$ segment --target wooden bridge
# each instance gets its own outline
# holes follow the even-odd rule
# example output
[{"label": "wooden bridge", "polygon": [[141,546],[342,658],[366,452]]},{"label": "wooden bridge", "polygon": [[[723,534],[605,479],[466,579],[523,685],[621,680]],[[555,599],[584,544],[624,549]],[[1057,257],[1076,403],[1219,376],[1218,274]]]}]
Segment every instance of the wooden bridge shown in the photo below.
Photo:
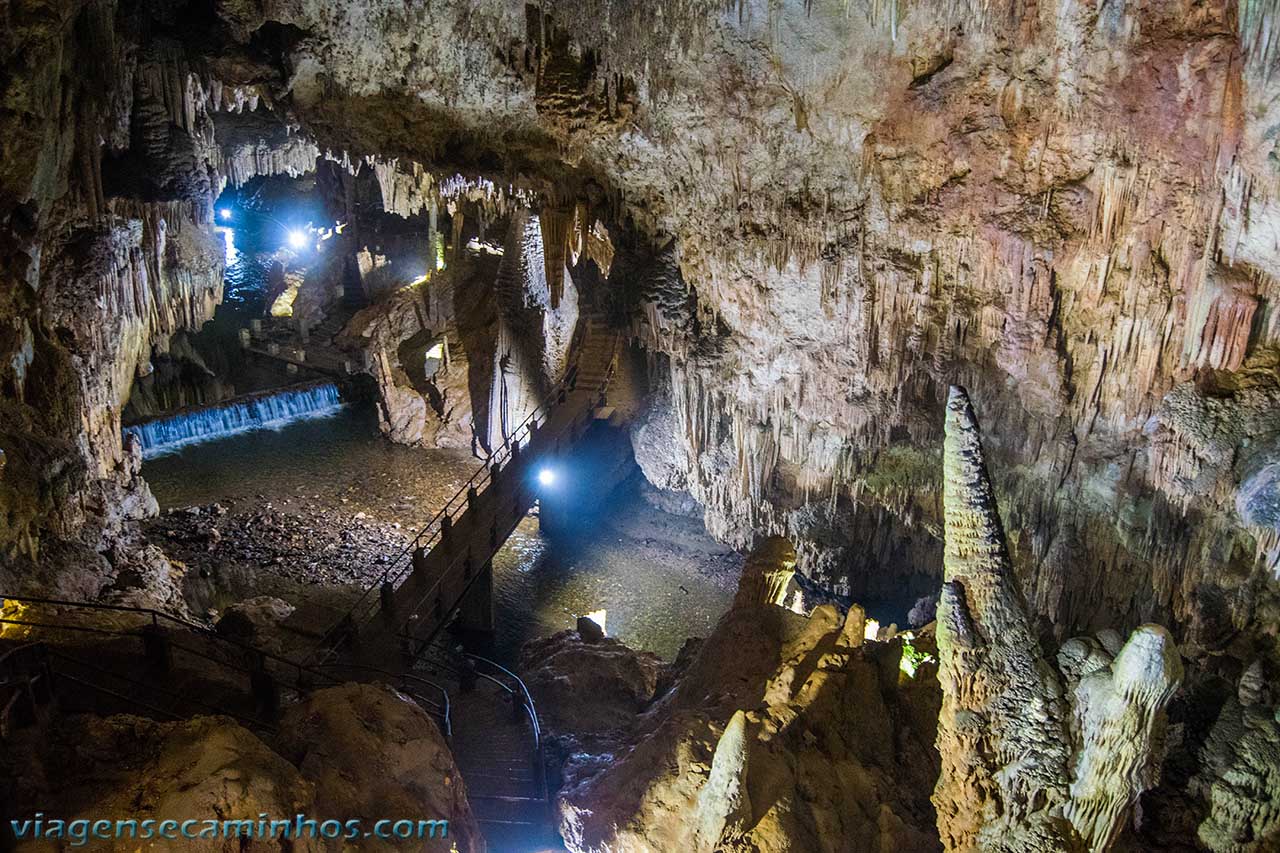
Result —
[{"label": "wooden bridge", "polygon": [[458,618],[465,627],[492,629],[492,559],[537,499],[536,471],[570,448],[586,432],[604,403],[606,390],[614,370],[619,336],[597,317],[584,317],[565,379],[508,436],[387,569],[378,583],[369,588],[325,640],[318,662],[331,659],[344,650],[352,658],[385,666],[395,658],[410,662],[451,620]]},{"label": "wooden bridge", "polygon": [[[53,707],[111,713],[123,710],[164,719],[209,712],[231,714],[256,731],[272,731],[283,700],[347,680],[382,681],[398,688],[436,718],[453,748],[477,820],[493,852],[557,849],[538,715],[528,689],[518,677],[495,662],[430,642],[455,617],[474,627],[492,627],[492,559],[537,499],[536,471],[575,446],[600,414],[614,370],[620,336],[595,317],[582,318],[567,375],[487,460],[304,661],[271,654],[155,611],[131,607],[3,596],[16,602],[100,614],[95,620],[0,615],[0,627],[11,625],[48,632],[88,632],[107,639],[94,645],[92,656],[34,641],[10,650],[0,642],[0,742],[12,726],[39,724]],[[103,612],[145,620],[142,624],[105,628]]]}]

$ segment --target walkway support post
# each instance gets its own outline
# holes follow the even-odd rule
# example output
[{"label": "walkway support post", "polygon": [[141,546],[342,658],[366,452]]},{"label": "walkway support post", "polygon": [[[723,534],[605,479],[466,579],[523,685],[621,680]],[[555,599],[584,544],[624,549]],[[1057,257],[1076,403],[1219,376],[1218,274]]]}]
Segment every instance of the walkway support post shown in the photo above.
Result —
[{"label": "walkway support post", "polygon": [[386,620],[390,621],[394,620],[396,608],[395,603],[395,591],[394,584],[389,580],[384,580],[380,587],[380,602],[382,614]]},{"label": "walkway support post", "polygon": [[250,685],[257,709],[266,719],[271,720],[277,716],[279,708],[279,687],[274,677],[266,670],[265,657],[259,655],[254,662],[254,667],[250,674]]},{"label": "walkway support post", "polygon": [[141,634],[145,659],[148,665],[155,674],[166,675],[172,670],[172,649],[169,639],[162,628],[155,621],[143,627]]},{"label": "walkway support post", "polygon": [[459,612],[459,623],[462,629],[492,633],[495,628],[493,601],[493,567],[492,560],[487,560],[479,571],[479,576],[470,582],[470,587],[460,603]]}]

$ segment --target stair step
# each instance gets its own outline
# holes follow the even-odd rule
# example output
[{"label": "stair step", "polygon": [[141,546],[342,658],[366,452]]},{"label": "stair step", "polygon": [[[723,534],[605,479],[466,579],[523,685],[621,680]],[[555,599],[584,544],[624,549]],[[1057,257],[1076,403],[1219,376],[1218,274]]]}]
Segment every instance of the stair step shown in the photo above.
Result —
[{"label": "stair step", "polygon": [[545,800],[539,799],[515,797],[483,796],[469,793],[468,799],[477,820],[511,822],[546,825],[549,819],[549,805]]},{"label": "stair step", "polygon": [[527,824],[518,822],[478,821],[487,844],[488,853],[547,853],[547,851],[561,851],[565,849],[557,833],[549,824]]}]

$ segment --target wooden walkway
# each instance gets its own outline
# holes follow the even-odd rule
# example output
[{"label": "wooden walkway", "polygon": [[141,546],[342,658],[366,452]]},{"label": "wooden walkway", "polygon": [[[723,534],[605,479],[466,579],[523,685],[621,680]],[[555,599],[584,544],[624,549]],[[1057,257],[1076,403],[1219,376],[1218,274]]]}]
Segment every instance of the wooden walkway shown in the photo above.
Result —
[{"label": "wooden walkway", "polygon": [[600,320],[589,316],[566,382],[506,439],[462,489],[421,532],[413,550],[393,562],[377,589],[370,589],[337,630],[339,639],[361,661],[388,668],[395,659],[407,660],[457,616],[468,627],[492,629],[492,559],[537,500],[537,471],[573,446],[594,420],[612,372],[619,337]]},{"label": "wooden walkway", "polygon": [[[434,678],[459,679],[458,660],[441,665],[440,633],[453,619],[470,628],[493,629],[492,559],[538,499],[537,472],[574,447],[601,411],[614,369],[621,336],[598,317],[583,316],[565,380],[506,439],[416,538],[413,547],[392,561],[380,583],[370,588],[317,650],[316,663],[345,660],[359,666],[394,672],[431,672]],[[473,677],[447,691],[453,698],[454,754],[492,853],[518,853],[559,849],[542,766],[542,749],[537,714],[527,690],[515,675],[502,670]]]}]

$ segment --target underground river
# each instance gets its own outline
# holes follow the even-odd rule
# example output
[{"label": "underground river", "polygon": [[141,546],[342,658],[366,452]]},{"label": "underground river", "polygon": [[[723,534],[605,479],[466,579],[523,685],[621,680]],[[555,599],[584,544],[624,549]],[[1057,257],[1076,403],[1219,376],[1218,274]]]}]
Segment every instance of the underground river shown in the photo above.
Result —
[{"label": "underground river", "polygon": [[[463,484],[480,463],[463,451],[414,449],[394,444],[381,437],[371,405],[351,404],[328,416],[202,441],[147,460],[142,471],[160,505],[162,516],[152,524],[152,537],[187,565],[189,574],[218,575],[217,590],[198,597],[210,610],[256,594],[319,601],[334,612],[380,573],[379,561],[396,552]],[[525,640],[573,627],[578,614],[605,610],[608,633],[632,646],[672,659],[687,637],[705,637],[731,602],[742,558],[708,537],[700,520],[661,513],[642,499],[635,479],[620,487],[605,521],[591,532],[549,539],[540,532],[536,515],[528,516],[494,559],[496,632],[492,652],[510,662]]]}]

